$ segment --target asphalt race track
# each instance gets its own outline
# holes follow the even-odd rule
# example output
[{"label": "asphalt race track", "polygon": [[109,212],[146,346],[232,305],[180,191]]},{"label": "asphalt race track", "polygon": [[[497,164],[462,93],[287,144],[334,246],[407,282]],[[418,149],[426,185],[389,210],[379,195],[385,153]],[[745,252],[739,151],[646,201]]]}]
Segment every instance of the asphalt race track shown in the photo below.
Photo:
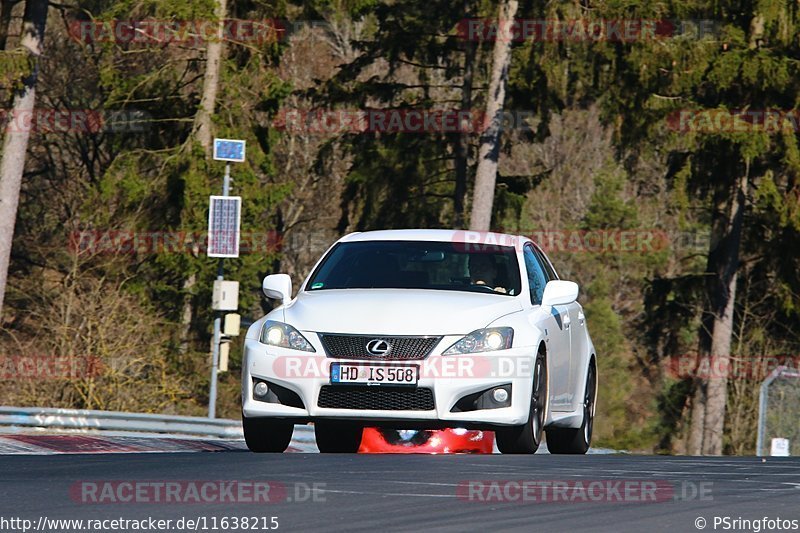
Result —
[{"label": "asphalt race track", "polygon": [[[749,520],[785,519],[783,530],[800,518],[800,461],[796,458],[707,458],[619,455],[553,456],[450,455],[440,456],[283,454],[263,455],[235,450],[210,453],[154,453],[32,456],[0,456],[0,518],[46,519],[172,519],[204,517],[206,530],[212,531],[213,517],[265,517],[258,530],[275,516],[282,531],[601,531],[697,531],[696,522],[709,531],[724,531],[723,522],[714,527],[714,517]],[[251,493],[239,493],[235,504],[210,494],[201,504],[181,493],[179,501],[153,502],[152,484],[178,481],[182,490],[189,485],[228,480],[246,485],[269,481],[273,503],[252,503]],[[125,482],[143,488],[141,493],[116,491]],[[522,493],[523,482],[541,482],[540,489]],[[766,522],[730,530],[767,530]],[[87,484],[98,492],[82,493]],[[105,489],[105,501],[95,500]],[[2,531],[15,531],[6,523]],[[561,482],[561,493],[553,488]]]}]

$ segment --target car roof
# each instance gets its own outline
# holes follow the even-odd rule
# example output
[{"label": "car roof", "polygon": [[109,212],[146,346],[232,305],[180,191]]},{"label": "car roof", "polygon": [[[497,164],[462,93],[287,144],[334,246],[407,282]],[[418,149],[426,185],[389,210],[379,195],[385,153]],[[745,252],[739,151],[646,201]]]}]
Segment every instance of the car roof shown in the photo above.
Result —
[{"label": "car roof", "polygon": [[341,238],[339,242],[389,241],[393,240],[402,241],[427,241],[450,242],[518,246],[523,243],[532,241],[527,237],[495,232],[488,232],[464,230],[434,229],[398,229],[396,230],[381,230],[353,233],[347,235]]}]

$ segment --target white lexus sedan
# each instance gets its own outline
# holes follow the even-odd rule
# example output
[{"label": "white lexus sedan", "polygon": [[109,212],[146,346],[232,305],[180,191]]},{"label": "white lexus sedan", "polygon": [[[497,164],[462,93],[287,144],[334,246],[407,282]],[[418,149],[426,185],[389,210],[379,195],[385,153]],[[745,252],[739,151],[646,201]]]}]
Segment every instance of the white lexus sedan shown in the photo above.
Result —
[{"label": "white lexus sedan", "polygon": [[535,453],[545,432],[550,453],[585,453],[590,447],[597,389],[597,361],[582,308],[577,302],[578,284],[561,280],[544,252],[528,238],[502,234],[453,230],[386,230],[350,234],[340,239],[322,256],[293,299],[290,276],[283,274],[268,275],[263,282],[264,294],[281,304],[250,327],[245,338],[242,379],[243,431],[249,449],[256,452],[282,452],[289,446],[294,424],[312,422],[320,452],[357,452],[364,427],[423,429],[455,427],[496,431],[496,444],[502,453]]}]

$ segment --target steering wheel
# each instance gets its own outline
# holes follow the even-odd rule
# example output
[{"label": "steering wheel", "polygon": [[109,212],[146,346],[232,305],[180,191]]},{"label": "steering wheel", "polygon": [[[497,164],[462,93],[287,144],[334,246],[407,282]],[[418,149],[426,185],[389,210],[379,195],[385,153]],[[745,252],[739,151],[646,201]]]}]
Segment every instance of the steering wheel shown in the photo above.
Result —
[{"label": "steering wheel", "polygon": [[498,292],[492,287],[488,285],[482,284],[471,283],[470,286],[486,290],[486,291],[497,294]]}]

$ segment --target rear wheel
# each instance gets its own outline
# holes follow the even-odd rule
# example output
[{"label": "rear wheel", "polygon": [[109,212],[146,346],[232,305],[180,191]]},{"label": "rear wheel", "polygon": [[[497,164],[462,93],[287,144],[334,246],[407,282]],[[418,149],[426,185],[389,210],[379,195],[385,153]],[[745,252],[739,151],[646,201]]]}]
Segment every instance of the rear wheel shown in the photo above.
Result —
[{"label": "rear wheel", "polygon": [[287,449],[292,437],[294,427],[293,423],[266,418],[247,418],[243,416],[242,420],[244,437],[247,446],[251,451],[259,453],[281,453]]},{"label": "rear wheel", "polygon": [[314,427],[317,447],[321,453],[356,453],[361,444],[363,429],[360,425],[350,423],[334,422],[315,422]]},{"label": "rear wheel", "polygon": [[551,428],[547,430],[546,441],[549,452],[553,454],[585,454],[590,448],[593,430],[593,421],[595,410],[595,400],[597,384],[597,374],[593,361],[589,367],[583,405],[583,422],[580,428]]},{"label": "rear wheel", "polygon": [[547,369],[545,353],[539,352],[534,367],[533,383],[529,418],[526,424],[509,428],[504,428],[495,432],[497,446],[502,454],[534,454],[541,443],[542,432],[545,421],[548,395],[547,386]]}]

